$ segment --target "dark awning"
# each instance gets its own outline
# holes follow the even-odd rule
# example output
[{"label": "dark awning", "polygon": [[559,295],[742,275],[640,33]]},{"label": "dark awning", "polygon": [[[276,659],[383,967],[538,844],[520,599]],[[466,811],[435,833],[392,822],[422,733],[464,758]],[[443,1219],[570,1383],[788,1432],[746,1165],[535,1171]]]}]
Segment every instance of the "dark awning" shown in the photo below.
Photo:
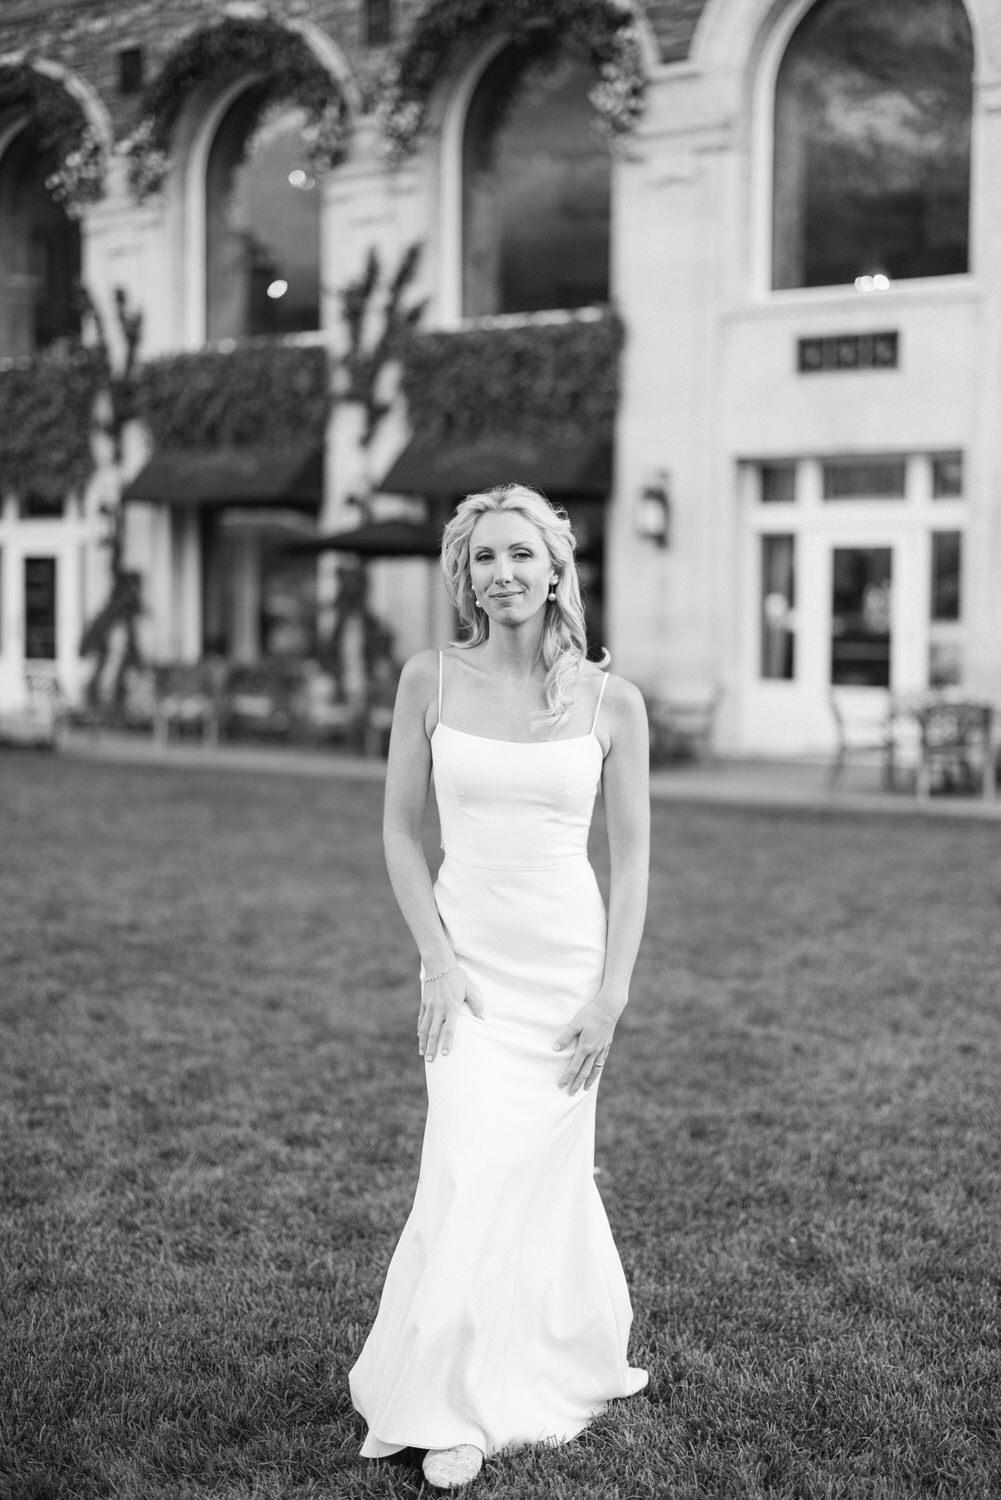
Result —
[{"label": "dark awning", "polygon": [[123,492],[122,500],[159,502],[174,505],[218,506],[229,504],[278,504],[314,510],[321,505],[323,493],[323,453],[321,447],[304,444],[299,446],[221,447],[208,450],[167,450],[157,453]]},{"label": "dark awning", "polygon": [[554,499],[572,496],[607,498],[612,477],[612,445],[609,436],[599,434],[565,441],[555,436],[536,438],[519,434],[491,433],[475,439],[457,439],[434,443],[415,438],[404,450],[377,488],[384,493],[452,497],[513,481],[534,485]]},{"label": "dark awning", "polygon": [[388,519],[363,523],[357,527],[288,544],[289,550],[298,553],[317,553],[327,551],[342,551],[372,558],[403,557],[437,557],[441,547],[442,523],[426,521],[416,522],[403,519]]}]

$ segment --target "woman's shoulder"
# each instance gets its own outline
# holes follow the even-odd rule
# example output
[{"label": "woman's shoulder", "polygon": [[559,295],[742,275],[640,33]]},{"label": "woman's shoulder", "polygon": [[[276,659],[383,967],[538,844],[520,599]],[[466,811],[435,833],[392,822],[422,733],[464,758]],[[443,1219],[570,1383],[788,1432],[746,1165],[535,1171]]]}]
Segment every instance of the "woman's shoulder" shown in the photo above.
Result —
[{"label": "woman's shoulder", "polygon": [[430,677],[437,678],[440,652],[433,648],[427,648],[416,653],[408,658],[403,667],[400,679],[406,678],[409,683],[422,682]]},{"label": "woman's shoulder", "polygon": [[439,665],[439,651],[432,649],[425,649],[414,654],[405,662],[400,675],[399,690],[402,698],[417,702],[427,702],[430,697],[436,696]]},{"label": "woman's shoulder", "polygon": [[646,707],[642,692],[632,681],[595,663],[586,663],[585,668],[592,680],[605,679],[606,683],[603,694],[601,716],[624,727],[631,726],[646,726]]}]

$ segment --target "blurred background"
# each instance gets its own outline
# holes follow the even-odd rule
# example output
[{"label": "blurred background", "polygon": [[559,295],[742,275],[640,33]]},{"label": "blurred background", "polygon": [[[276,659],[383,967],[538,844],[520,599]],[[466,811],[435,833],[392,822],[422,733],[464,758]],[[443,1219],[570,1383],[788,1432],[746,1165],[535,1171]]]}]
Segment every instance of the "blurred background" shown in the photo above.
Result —
[{"label": "blurred background", "polygon": [[1001,699],[1001,423],[1000,29],[988,0],[679,0],[464,3],[459,0],[289,0],[271,5],[7,0],[0,28],[0,725],[55,695],[77,719],[145,731],[296,735],[322,743],[381,747],[401,661],[455,633],[435,557],[443,518],[468,490],[513,479],[536,485],[568,511],[576,528],[592,646],[641,685],[664,724],[685,704],[714,748],[730,755],[829,755],[852,720],[885,721],[893,704]]}]

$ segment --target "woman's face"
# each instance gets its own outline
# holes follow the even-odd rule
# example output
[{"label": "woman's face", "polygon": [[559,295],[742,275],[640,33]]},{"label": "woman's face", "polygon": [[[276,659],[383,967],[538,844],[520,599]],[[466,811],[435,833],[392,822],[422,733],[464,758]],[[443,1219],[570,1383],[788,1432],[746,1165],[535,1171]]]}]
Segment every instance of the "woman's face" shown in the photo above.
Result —
[{"label": "woman's face", "polygon": [[548,593],[556,575],[543,535],[534,524],[517,511],[490,511],[481,516],[474,527],[470,539],[470,572],[474,594],[490,621],[502,626],[520,625],[545,608]]}]

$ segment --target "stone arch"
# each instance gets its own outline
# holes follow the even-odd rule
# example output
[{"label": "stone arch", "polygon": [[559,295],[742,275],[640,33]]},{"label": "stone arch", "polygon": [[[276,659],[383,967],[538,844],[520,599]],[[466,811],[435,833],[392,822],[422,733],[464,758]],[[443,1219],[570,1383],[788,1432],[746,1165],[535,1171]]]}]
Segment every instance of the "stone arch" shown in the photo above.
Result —
[{"label": "stone arch", "polygon": [[412,149],[426,124],[430,105],[443,77],[452,76],[462,88],[463,63],[481,57],[493,37],[516,41],[535,34],[586,57],[598,72],[614,68],[621,86],[607,92],[617,97],[603,102],[600,81],[592,99],[610,134],[619,135],[633,128],[642,112],[645,87],[658,56],[655,40],[639,5],[606,0],[583,16],[573,0],[482,0],[428,0],[398,51],[391,88],[379,114],[390,157],[402,157]]},{"label": "stone arch", "polygon": [[[62,64],[45,58],[29,57],[23,52],[0,55],[0,75],[6,72],[10,75],[34,73],[58,86],[77,105],[84,120],[98,138],[104,150],[109,151],[114,137],[109,113],[94,88],[76,73]],[[25,79],[24,92],[28,93],[30,87],[29,80]],[[4,104],[3,95],[0,91],[0,109]]]},{"label": "stone arch", "polygon": [[77,217],[85,204],[96,202],[104,193],[108,159],[113,139],[110,117],[94,89],[70,69],[59,63],[18,52],[0,56],[0,112],[36,122],[43,145],[54,151],[62,184],[55,193]]},{"label": "stone arch", "polygon": [[89,83],[72,70],[57,62],[44,59],[34,59],[33,66],[40,72],[61,83],[66,92],[73,96],[85,115],[88,123],[100,141],[105,151],[110,151],[113,141],[113,130],[109,113],[97,92]]},{"label": "stone arch", "polygon": [[[690,53],[690,61],[700,72],[723,77],[744,74],[779,30],[787,37],[817,0],[708,0],[697,23]],[[992,0],[962,0],[972,29],[979,74],[1001,72],[1001,14]]]},{"label": "stone arch", "polygon": [[192,28],[182,38],[148,86],[142,99],[140,124],[127,146],[132,187],[139,198],[159,188],[176,144],[176,129],[197,95],[205,106],[241,76],[254,76],[272,84],[275,98],[285,97],[305,107],[317,127],[316,160],[325,166],[337,165],[345,152],[352,119],[360,108],[360,94],[343,53],[319,27],[308,21],[280,20],[255,6],[233,5],[218,19]]},{"label": "stone arch", "polygon": [[[747,227],[750,285],[756,296],[770,293],[772,279],[774,104],[779,71],[789,43],[802,22],[821,0],[708,0],[697,27],[690,56],[690,66],[712,91],[713,105],[720,121],[736,128],[737,138],[747,142],[749,195]],[[984,82],[1001,62],[1001,16],[988,0],[957,0],[964,10],[972,31],[976,82]]]}]

